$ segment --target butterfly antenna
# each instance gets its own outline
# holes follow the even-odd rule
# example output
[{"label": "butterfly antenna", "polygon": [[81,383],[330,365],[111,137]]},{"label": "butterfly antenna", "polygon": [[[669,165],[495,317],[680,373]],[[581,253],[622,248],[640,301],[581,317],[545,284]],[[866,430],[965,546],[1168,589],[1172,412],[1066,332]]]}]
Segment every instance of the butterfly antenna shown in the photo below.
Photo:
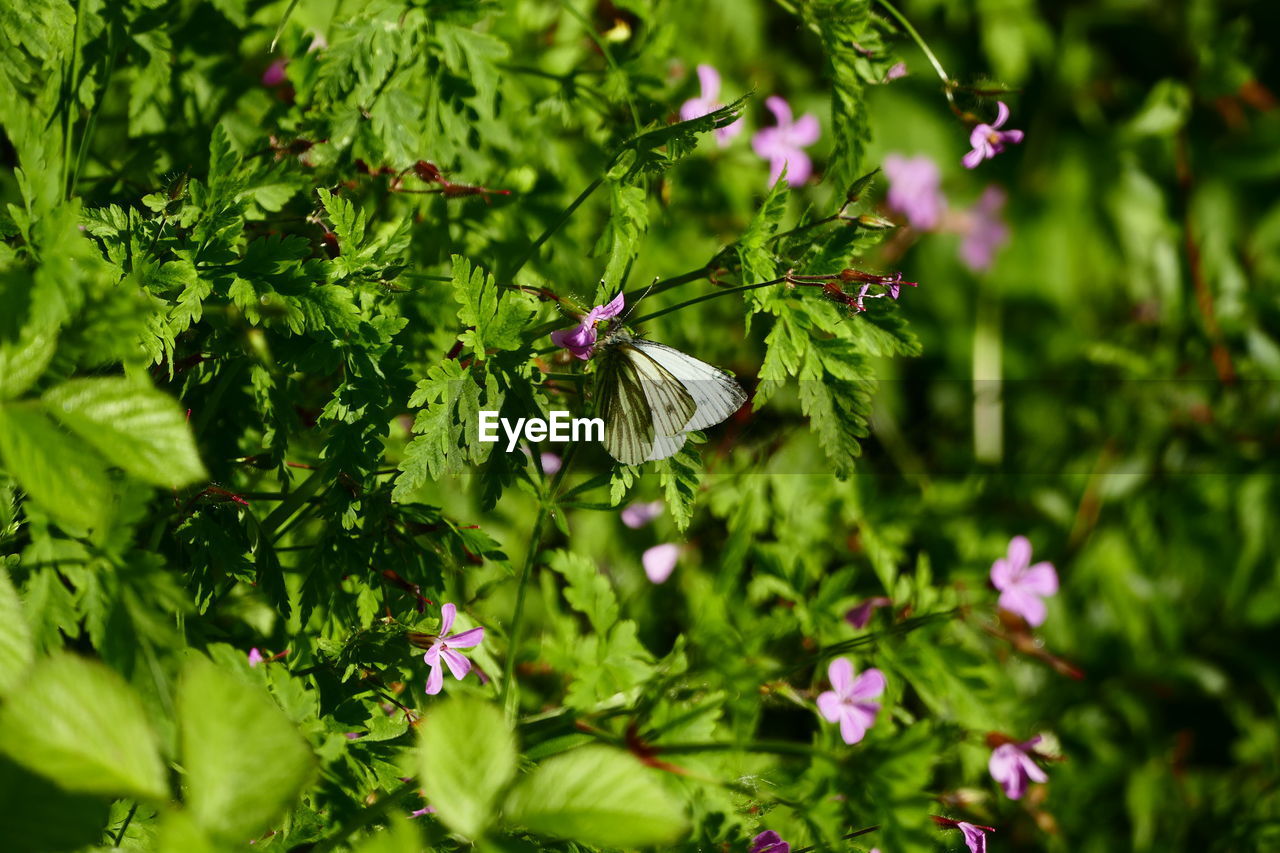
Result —
[{"label": "butterfly antenna", "polygon": [[650,285],[642,292],[640,296],[629,305],[623,315],[618,319],[618,323],[622,325],[639,304],[650,292],[660,280],[660,276],[655,276]]}]

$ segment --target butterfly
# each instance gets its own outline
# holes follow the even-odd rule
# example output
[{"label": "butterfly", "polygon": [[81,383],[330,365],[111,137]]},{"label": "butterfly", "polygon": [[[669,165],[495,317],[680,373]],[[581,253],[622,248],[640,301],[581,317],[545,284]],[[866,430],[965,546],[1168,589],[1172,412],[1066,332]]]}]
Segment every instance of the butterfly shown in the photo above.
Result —
[{"label": "butterfly", "polygon": [[631,465],[668,458],[683,448],[688,432],[716,425],[735,413],[747,399],[747,394],[729,373],[664,344],[634,336],[631,332],[620,326],[607,332],[600,342],[600,358],[595,385],[599,414],[604,421],[604,449],[620,463]]}]

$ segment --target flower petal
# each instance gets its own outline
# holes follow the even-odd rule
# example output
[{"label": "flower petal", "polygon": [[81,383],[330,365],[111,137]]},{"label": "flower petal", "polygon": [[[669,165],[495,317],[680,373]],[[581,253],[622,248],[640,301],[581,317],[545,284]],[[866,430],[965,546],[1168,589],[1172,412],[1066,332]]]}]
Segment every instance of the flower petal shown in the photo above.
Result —
[{"label": "flower petal", "polygon": [[867,729],[865,717],[854,709],[848,706],[843,706],[840,721],[841,737],[846,744],[852,745],[861,741],[864,737]]},{"label": "flower petal", "polygon": [[448,648],[442,649],[442,656],[456,680],[461,680],[467,675],[471,668],[471,662],[464,656],[458,652]]},{"label": "flower petal", "polygon": [[967,846],[969,847],[970,853],[986,853],[987,848],[986,841],[986,837],[984,831],[975,825],[963,821],[957,823],[956,826],[961,831]]},{"label": "flower petal", "polygon": [[808,155],[796,149],[788,153],[785,161],[788,183],[792,186],[802,185],[808,180],[812,173],[812,162]]},{"label": "flower petal", "polygon": [[1006,558],[999,558],[993,562],[990,572],[990,581],[995,588],[1002,591],[1007,588],[1013,586],[1015,579],[1011,563]]},{"label": "flower petal", "polygon": [[1043,602],[1033,594],[1015,586],[1004,591],[999,598],[998,606],[1002,609],[1020,616],[1032,627],[1036,627],[1043,623],[1046,617],[1046,608]]},{"label": "flower petal", "polygon": [[853,682],[853,666],[850,660],[844,657],[838,657],[831,661],[828,668],[828,678],[834,691],[842,698],[847,697]]},{"label": "flower petal", "polygon": [[861,673],[853,683],[847,697],[856,700],[861,700],[879,697],[884,691],[886,687],[886,678],[878,668],[870,668]]},{"label": "flower petal", "polygon": [[1032,549],[1031,543],[1025,536],[1015,536],[1009,541],[1007,552],[1007,558],[1015,575],[1021,575],[1030,564]]},{"label": "flower petal", "polygon": [[820,123],[816,116],[810,113],[805,113],[791,127],[788,138],[793,145],[800,146],[808,146],[817,142],[821,135]]},{"label": "flower petal", "polygon": [[1010,110],[1003,101],[997,103],[997,118],[991,127],[998,128],[1003,126],[1010,116]]},{"label": "flower petal", "polygon": [[824,691],[816,698],[817,706],[822,716],[829,722],[837,722],[840,718],[841,700],[835,691]]},{"label": "flower petal", "polygon": [[1045,561],[1033,565],[1023,573],[1017,582],[1020,588],[1043,597],[1051,596],[1057,593],[1059,586],[1058,576],[1052,563]]},{"label": "flower petal", "polygon": [[1020,130],[1012,129],[1008,131],[1002,131],[1001,134],[1002,141],[1012,144],[1020,144],[1024,138],[1024,132]]},{"label": "flower petal", "polygon": [[430,695],[435,695],[441,692],[443,684],[443,670],[438,660],[431,668],[427,682],[426,689],[426,693]]},{"label": "flower petal", "polygon": [[730,124],[720,128],[715,131],[717,142],[720,147],[724,147],[728,145],[730,141],[741,133],[745,128],[745,123],[743,119],[739,118]]},{"label": "flower petal", "polygon": [[765,128],[758,131],[752,138],[752,149],[760,158],[771,159],[784,154],[790,150],[782,140],[777,128]]},{"label": "flower petal", "polygon": [[670,576],[675,568],[679,552],[678,545],[668,543],[653,546],[642,553],[642,564],[648,578],[652,583],[659,584],[664,583]]},{"label": "flower petal", "polygon": [[625,307],[624,291],[619,290],[618,294],[609,302],[601,306],[594,308],[588,315],[592,320],[607,319],[615,317],[622,313]]},{"label": "flower petal", "polygon": [[679,116],[681,121],[689,121],[705,115],[713,111],[715,107],[714,103],[703,98],[699,97],[690,99],[684,102],[680,107]]},{"label": "flower petal", "polygon": [[695,69],[700,83],[701,97],[704,101],[712,102],[718,98],[721,86],[721,79],[719,73],[714,67],[707,64],[699,64]]},{"label": "flower petal", "polygon": [[779,128],[789,127],[792,123],[792,111],[788,102],[784,99],[775,95],[767,98],[764,105],[772,112]]},{"label": "flower petal", "polygon": [[786,842],[774,831],[767,830],[757,835],[753,840],[749,853],[790,853],[790,845]]},{"label": "flower petal", "polygon": [[975,169],[985,158],[985,151],[981,148],[976,147],[962,157],[962,164],[969,169]]},{"label": "flower petal", "polygon": [[624,525],[632,529],[638,529],[650,523],[660,515],[664,507],[664,501],[634,502],[622,510],[620,517]]},{"label": "flower petal", "polygon": [[484,640],[485,630],[483,627],[477,627],[445,638],[446,643],[449,648],[471,648],[480,644]]},{"label": "flower petal", "polygon": [[442,608],[441,615],[441,623],[437,633],[441,636],[448,634],[454,622],[456,615],[456,608],[454,604],[450,603],[446,603]]},{"label": "flower petal", "polygon": [[431,666],[437,666],[441,649],[443,644],[438,640],[425,651],[423,658],[424,662]]}]

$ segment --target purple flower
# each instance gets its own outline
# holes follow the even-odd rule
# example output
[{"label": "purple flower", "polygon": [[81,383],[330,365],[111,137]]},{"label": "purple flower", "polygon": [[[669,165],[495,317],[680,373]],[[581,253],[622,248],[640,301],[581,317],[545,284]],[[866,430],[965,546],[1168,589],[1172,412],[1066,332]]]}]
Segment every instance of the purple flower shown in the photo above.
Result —
[{"label": "purple flower", "polygon": [[770,183],[776,183],[785,166],[788,182],[793,185],[803,184],[812,174],[812,162],[802,149],[815,143],[821,134],[818,118],[808,112],[793,122],[791,107],[782,97],[771,96],[765,101],[766,107],[775,115],[776,126],[762,129],[755,134],[752,140],[752,147],[757,155],[770,161],[771,168]]},{"label": "purple flower", "polygon": [[883,82],[885,83],[908,76],[907,66],[904,61],[899,61],[889,68],[884,78]]},{"label": "purple flower", "polygon": [[930,230],[937,226],[946,207],[946,200],[940,189],[941,173],[937,164],[925,155],[909,158],[896,153],[885,156],[883,168],[890,185],[885,199],[890,208],[906,217],[911,226],[919,230]]},{"label": "purple flower", "polygon": [[410,819],[413,819],[436,813],[436,808],[429,805],[413,811],[409,815]]},{"label": "purple flower", "polygon": [[[721,86],[721,79],[717,70],[710,65],[700,64],[696,68],[701,90],[700,96],[688,100],[682,104],[679,114],[681,121],[688,121],[712,113],[723,106],[718,99]],[[724,147],[743,130],[743,120],[740,118],[729,125],[716,129],[715,136],[720,147]]]},{"label": "purple flower", "polygon": [[263,72],[261,79],[262,85],[269,87],[274,87],[286,82],[286,76],[285,67],[288,60],[282,59],[277,59],[269,65],[267,69]]},{"label": "purple flower", "polygon": [[1020,799],[1027,789],[1028,782],[1042,783],[1047,781],[1047,776],[1042,768],[1032,760],[1033,747],[1041,741],[1040,735],[1022,743],[1004,743],[994,748],[989,760],[989,770],[992,776],[1002,787],[1007,797],[1014,800]]},{"label": "purple flower", "polygon": [[962,238],[959,251],[962,261],[975,272],[983,272],[991,267],[996,252],[1008,242],[1009,230],[1000,215],[1007,198],[1005,192],[997,185],[989,185],[977,202],[963,215],[961,227]]},{"label": "purple flower", "polygon": [[962,159],[964,166],[970,169],[976,168],[983,160],[992,158],[1003,151],[1006,144],[1017,144],[1023,142],[1024,133],[1020,130],[999,130],[1009,118],[1010,112],[1005,102],[998,102],[997,120],[992,124],[980,123],[972,131],[970,137],[971,150]]},{"label": "purple flower", "polygon": [[431,667],[425,693],[432,695],[439,694],[443,685],[443,669],[441,665],[441,657],[457,680],[463,679],[471,669],[471,662],[455,649],[471,648],[480,644],[484,638],[484,627],[478,627],[453,635],[448,633],[453,625],[456,615],[456,608],[453,603],[443,604],[440,628],[436,639],[424,654],[424,662]]},{"label": "purple flower", "polygon": [[581,320],[578,326],[571,329],[559,330],[551,333],[551,339],[554,344],[568,349],[574,357],[584,360],[591,358],[597,338],[595,325],[597,321],[618,316],[624,310],[624,296],[621,291],[608,304],[593,307]]},{"label": "purple flower", "polygon": [[624,525],[633,529],[638,529],[650,523],[661,515],[664,508],[663,500],[644,503],[633,503],[622,510],[620,516]]},{"label": "purple flower", "polygon": [[1006,558],[998,559],[993,563],[990,573],[991,582],[1001,593],[998,604],[1001,609],[1019,615],[1033,628],[1045,622],[1046,608],[1042,598],[1054,595],[1058,589],[1058,578],[1054,566],[1047,561],[1030,565],[1032,547],[1028,539],[1022,536],[1014,536],[1009,543]]},{"label": "purple flower", "polygon": [[840,724],[841,736],[846,744],[855,744],[862,740],[874,721],[881,704],[869,700],[880,696],[885,689],[886,681],[880,670],[873,668],[867,670],[855,679],[852,663],[846,658],[840,657],[831,661],[828,671],[829,680],[833,689],[819,694],[817,704],[822,715],[828,722]]},{"label": "purple flower", "polygon": [[766,830],[755,837],[748,853],[790,853],[791,848],[789,843],[783,841],[777,832],[770,830]]},{"label": "purple flower", "polygon": [[667,580],[674,570],[679,554],[679,547],[674,544],[662,544],[651,547],[642,553],[642,564],[648,578],[652,583],[661,584]]},{"label": "purple flower", "polygon": [[254,647],[249,652],[247,656],[249,666],[252,668],[257,666],[265,661],[265,657],[261,653],[258,648]]},{"label": "purple flower", "polygon": [[875,609],[891,605],[891,599],[883,596],[878,596],[866,600],[848,611],[845,616],[845,620],[853,627],[860,630],[867,626]]},{"label": "purple flower", "polygon": [[544,452],[540,454],[540,460],[543,472],[549,475],[553,475],[559,471],[562,466],[562,460],[560,456],[556,454],[548,452]]}]

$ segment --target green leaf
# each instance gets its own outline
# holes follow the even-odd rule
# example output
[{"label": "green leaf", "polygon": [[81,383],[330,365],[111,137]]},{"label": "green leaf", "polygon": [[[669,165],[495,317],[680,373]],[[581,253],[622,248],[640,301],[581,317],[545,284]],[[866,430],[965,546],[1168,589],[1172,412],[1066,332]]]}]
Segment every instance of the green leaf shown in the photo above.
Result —
[{"label": "green leaf", "polygon": [[668,458],[656,463],[668,510],[678,529],[683,533],[690,524],[704,469],[699,452],[692,441],[687,441],[680,451]]},{"label": "green leaf", "polygon": [[450,698],[426,715],[422,724],[419,752],[421,777],[427,802],[436,809],[441,820],[454,830],[469,838],[478,838],[494,820],[498,798],[515,774],[517,753],[515,741],[502,712],[496,705],[469,697]]},{"label": "green leaf", "polygon": [[550,568],[564,576],[568,584],[564,594],[567,601],[574,609],[587,616],[595,632],[604,638],[609,630],[618,620],[619,608],[615,593],[608,579],[600,570],[595,562],[581,555],[564,551],[555,551],[549,561]]},{"label": "green leaf", "polygon": [[459,255],[453,255],[452,277],[455,299],[461,306],[459,318],[463,324],[471,328],[460,335],[461,342],[480,358],[484,358],[487,349],[518,349],[522,343],[521,333],[526,327],[534,312],[528,299],[519,294],[503,293],[492,276],[479,267],[474,268],[469,260]]},{"label": "green leaf", "polygon": [[101,530],[106,524],[111,510],[113,490],[106,472],[106,464],[96,452],[72,438],[41,410],[27,404],[0,407],[0,454],[5,466],[37,504],[58,522],[76,529]]},{"label": "green leaf", "polygon": [[0,400],[14,398],[20,395],[38,380],[45,370],[56,351],[57,335],[52,331],[38,331],[27,327],[16,342],[0,342]]},{"label": "green leaf", "polygon": [[26,671],[35,656],[30,630],[22,611],[22,603],[5,569],[0,565],[0,696],[4,695],[23,680]]},{"label": "green leaf", "polygon": [[102,829],[108,818],[109,806],[107,800],[97,797],[67,793],[52,782],[4,758],[0,758],[0,824],[3,828],[4,850],[8,853],[56,853],[80,849],[97,843],[102,838]]},{"label": "green leaf", "polygon": [[626,271],[639,251],[641,239],[648,227],[649,217],[646,192],[643,187],[628,185],[618,181],[608,181],[611,203],[611,215],[595,247],[594,254],[607,256],[606,268],[602,277],[604,284],[605,300],[617,292]]},{"label": "green leaf", "polygon": [[310,748],[281,709],[262,688],[231,675],[204,657],[196,657],[187,665],[178,694],[178,715],[181,726],[182,761],[185,768],[188,806],[197,823],[214,836],[240,840],[262,833],[296,799],[313,774],[315,760]]},{"label": "green leaf", "polygon": [[64,790],[157,800],[168,796],[165,771],[153,733],[137,695],[117,673],[98,662],[62,653],[32,668],[22,690],[12,693],[0,709],[0,749],[21,765],[56,781]]},{"label": "green leaf", "polygon": [[414,822],[402,816],[397,816],[392,818],[388,827],[377,832],[355,848],[355,853],[422,853],[425,848],[420,834]]},{"label": "green leaf", "polygon": [[505,802],[506,821],[541,835],[570,839],[581,844],[629,848],[672,843],[684,834],[687,827],[682,805],[658,783],[657,773],[629,754],[603,746],[589,746],[550,759],[520,781]]},{"label": "green leaf", "polygon": [[156,389],[122,378],[101,378],[70,380],[48,391],[43,398],[47,407],[61,422],[104,455],[110,463],[143,480],[160,486],[182,486],[207,479],[185,414],[176,401]]}]

